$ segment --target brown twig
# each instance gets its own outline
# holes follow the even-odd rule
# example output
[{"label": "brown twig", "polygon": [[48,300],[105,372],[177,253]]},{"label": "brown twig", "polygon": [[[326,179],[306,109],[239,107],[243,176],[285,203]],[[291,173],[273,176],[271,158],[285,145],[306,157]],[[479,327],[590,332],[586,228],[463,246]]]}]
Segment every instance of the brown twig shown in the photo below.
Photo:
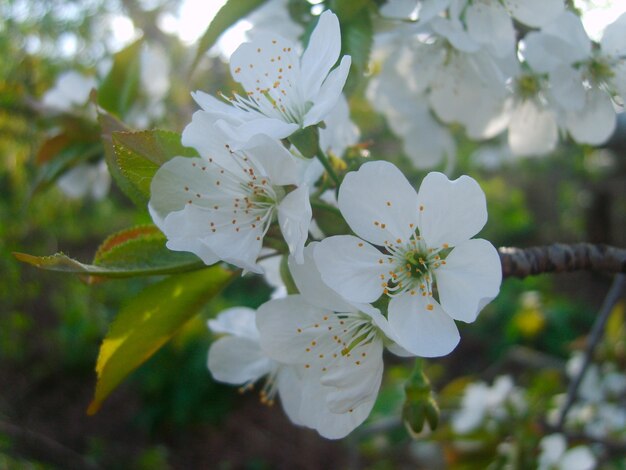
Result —
[{"label": "brown twig", "polygon": [[580,243],[572,244],[556,244],[526,248],[502,247],[498,249],[502,265],[503,277],[514,277],[523,278],[528,276],[546,273],[554,273],[578,271],[582,270],[612,273],[626,273],[626,249],[599,244]]}]

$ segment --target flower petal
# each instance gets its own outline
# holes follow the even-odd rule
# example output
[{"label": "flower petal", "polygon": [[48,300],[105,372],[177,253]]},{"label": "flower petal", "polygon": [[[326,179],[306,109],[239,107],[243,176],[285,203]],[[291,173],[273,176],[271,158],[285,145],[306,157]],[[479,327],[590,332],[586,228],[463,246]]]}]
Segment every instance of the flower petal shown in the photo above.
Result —
[{"label": "flower petal", "polygon": [[254,382],[271,371],[274,366],[273,361],[264,356],[257,342],[248,338],[244,338],[233,336],[228,336],[219,339],[210,346],[208,358],[208,367],[215,380],[222,382],[233,384],[244,384],[248,382]]},{"label": "flower petal", "polygon": [[586,103],[583,109],[576,112],[570,112],[566,114],[566,126],[572,137],[577,143],[584,143],[592,145],[599,145],[607,141],[613,133],[616,126],[616,115],[609,96],[604,91],[594,88],[587,91]]},{"label": "flower petal", "polygon": [[308,385],[298,372],[298,368],[286,365],[281,365],[276,376],[277,385],[281,403],[284,410],[287,415],[292,422],[297,425],[308,425],[308,423],[303,421],[301,417],[301,409],[303,408],[304,388]]},{"label": "flower petal", "polygon": [[304,185],[287,194],[277,207],[278,213],[278,219],[282,234],[289,248],[291,254],[293,254],[297,262],[303,262],[303,252],[305,243],[308,237],[308,232],[312,217],[312,211],[309,199],[309,190],[308,186]]},{"label": "flower petal", "polygon": [[349,72],[351,63],[351,56],[344,56],[337,68],[330,72],[319,89],[319,92],[310,99],[313,105],[304,116],[302,127],[306,127],[320,122],[328,115],[337,104],[342,95],[343,88]]},{"label": "flower petal", "polygon": [[502,268],[498,253],[490,242],[480,239],[472,239],[457,245],[448,256],[445,264],[434,270],[441,306],[452,318],[466,322],[473,322],[482,308],[498,294],[502,278]]},{"label": "flower petal", "polygon": [[398,238],[406,242],[414,232],[417,221],[418,209],[417,199],[415,191],[401,171],[391,163],[380,161],[364,163],[358,171],[348,173],[343,180],[339,192],[338,205],[346,221],[357,235],[377,245],[383,245],[387,242],[395,243]]},{"label": "flower petal", "polygon": [[516,107],[509,123],[508,138],[508,142],[512,152],[515,155],[523,156],[544,155],[554,150],[558,142],[558,127],[556,121],[556,117],[552,111],[541,106],[532,100],[526,100]]},{"label": "flower petal", "polygon": [[225,310],[219,313],[216,318],[208,320],[208,326],[214,334],[228,334],[239,337],[243,337],[254,340],[258,340],[259,335],[256,326],[255,318],[256,314],[254,310],[246,307],[235,307]]},{"label": "flower petal", "polygon": [[451,182],[443,173],[431,172],[423,180],[417,196],[420,215],[418,222],[419,231],[429,248],[439,248],[445,244],[452,246],[469,239],[480,231],[487,221],[487,212],[485,196],[477,182],[471,177],[464,175]]},{"label": "flower petal", "polygon": [[454,349],[460,340],[459,332],[454,322],[432,298],[419,295],[411,295],[406,293],[390,299],[389,308],[389,323],[397,339],[398,344],[408,351],[418,356],[427,357],[437,357],[446,355]]},{"label": "flower petal", "polygon": [[304,250],[303,263],[297,263],[293,256],[289,256],[288,263],[289,269],[300,294],[311,304],[336,312],[350,312],[355,310],[355,308],[324,283],[321,276],[314,259],[314,250],[319,246],[319,242],[311,242]]},{"label": "flower petal", "polygon": [[626,36],[624,32],[626,28],[626,13],[623,13],[612,23],[605,28],[601,41],[601,47],[602,53],[617,58],[626,56]]},{"label": "flower petal", "polygon": [[328,73],[338,59],[341,47],[341,39],[339,23],[336,15],[329,10],[327,10],[320,15],[318,22],[310,37],[308,45],[302,56],[301,63],[301,74],[303,97],[305,101],[309,100],[316,95]]},{"label": "flower petal", "polygon": [[384,288],[381,281],[380,276],[387,273],[389,269],[381,252],[353,235],[327,237],[317,246],[314,252],[314,258],[323,280],[328,286],[349,301],[367,303],[373,302],[380,297]]},{"label": "flower petal", "polygon": [[332,365],[328,372],[323,374],[321,383],[331,388],[327,397],[327,403],[331,412],[338,413],[346,413],[363,403],[375,400],[380,387],[384,367],[382,357],[382,340],[374,339],[370,343],[356,347],[345,355],[341,355]]},{"label": "flower petal", "polygon": [[554,19],[564,11],[564,2],[561,0],[504,0],[504,4],[509,10],[512,16],[520,22],[533,27],[542,27]]},{"label": "flower petal", "polygon": [[285,298],[270,300],[259,307],[256,318],[256,322],[260,335],[260,341],[261,347],[265,354],[280,362],[288,364],[304,364],[311,359],[311,352],[306,350],[310,347],[311,341],[318,341],[320,334],[324,333],[321,326],[310,328],[314,325],[320,324],[323,317],[328,314],[327,310],[310,304],[300,295],[292,295]]},{"label": "flower petal", "polygon": [[[219,261],[219,257],[209,248],[205,242],[208,233],[208,224],[209,216],[207,211],[193,206],[189,206],[184,210],[170,213],[159,226],[168,239],[166,244],[167,248],[173,251],[185,251],[193,253],[202,259],[206,265],[211,265]],[[152,212],[153,220],[157,220]]]}]

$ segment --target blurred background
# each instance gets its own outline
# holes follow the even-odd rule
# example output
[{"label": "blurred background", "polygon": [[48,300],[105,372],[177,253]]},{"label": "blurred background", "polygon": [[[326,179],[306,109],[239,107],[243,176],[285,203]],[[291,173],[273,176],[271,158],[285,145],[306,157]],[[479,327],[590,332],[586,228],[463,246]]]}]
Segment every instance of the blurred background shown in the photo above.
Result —
[{"label": "blurred background", "polygon": [[[89,101],[90,88],[99,87],[100,98],[112,95],[107,108],[134,129],[163,128],[181,132],[197,108],[189,92],[200,89],[212,94],[234,89],[225,59],[248,36],[256,18],[245,18],[228,31],[189,74],[199,39],[224,1],[176,0],[5,0],[0,6],[0,336],[0,468],[258,469],[281,468],[535,468],[541,436],[549,433],[538,426],[555,408],[569,381],[565,364],[581,349],[610,284],[611,276],[598,273],[576,273],[505,280],[500,296],[482,312],[475,325],[461,325],[462,344],[448,357],[428,361],[426,370],[439,396],[442,413],[440,429],[414,439],[399,420],[404,398],[403,385],[413,365],[390,356],[380,399],[367,423],[341,442],[327,441],[311,431],[292,426],[279,407],[262,406],[255,391],[240,395],[235,388],[213,382],[205,364],[211,337],[205,321],[228,306],[243,305],[255,308],[271,297],[272,289],[261,277],[246,276],[231,285],[111,395],[97,415],[89,417],[84,413],[93,395],[98,347],[118,309],[154,279],[115,280],[88,285],[72,275],[38,270],[13,258],[13,251],[43,256],[60,251],[88,263],[103,240],[110,234],[133,225],[151,223],[147,211],[138,211],[103,171],[99,128]],[[470,174],[479,181],[487,196],[490,221],[480,235],[498,246],[524,246],[583,241],[626,247],[626,121],[621,114],[615,135],[603,146],[580,145],[566,139],[547,157],[516,159],[491,154],[465,136],[460,127],[450,126],[458,149],[452,174]],[[350,97],[351,117],[361,130],[362,154],[394,160],[417,185],[426,172],[415,168],[385,120],[366,99],[367,82],[362,81]],[[497,401],[468,428],[451,424],[461,411],[469,384],[483,383],[486,390],[503,375],[510,378],[524,406]],[[623,377],[626,355],[623,300],[616,304],[597,355],[598,371],[612,371]],[[622,470],[626,424],[618,423],[596,439],[599,465]],[[301,34],[319,2],[289,0],[278,6],[295,24],[294,38]],[[621,2],[595,2],[590,22],[616,19]],[[624,405],[624,390],[599,400]],[[127,89],[131,54],[139,64]],[[619,442],[613,450],[601,441]],[[588,411],[580,426],[592,421]]]}]

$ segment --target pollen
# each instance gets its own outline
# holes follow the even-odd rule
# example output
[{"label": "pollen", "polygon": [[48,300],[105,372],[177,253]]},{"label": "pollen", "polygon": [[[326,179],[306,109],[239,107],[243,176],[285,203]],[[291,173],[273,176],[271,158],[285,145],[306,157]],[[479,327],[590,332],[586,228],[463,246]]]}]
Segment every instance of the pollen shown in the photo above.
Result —
[{"label": "pollen", "polygon": [[420,212],[423,211],[424,211],[424,207],[425,206],[421,205],[419,207]]},{"label": "pollen", "polygon": [[363,247],[363,243],[361,242],[359,243],[358,244],[359,247]]},{"label": "pollen", "polygon": [[434,308],[433,304],[427,304],[426,308],[428,311],[432,311]]},{"label": "pollen", "polygon": [[386,204],[388,207],[392,207],[390,206],[392,205],[390,201],[387,201]]}]

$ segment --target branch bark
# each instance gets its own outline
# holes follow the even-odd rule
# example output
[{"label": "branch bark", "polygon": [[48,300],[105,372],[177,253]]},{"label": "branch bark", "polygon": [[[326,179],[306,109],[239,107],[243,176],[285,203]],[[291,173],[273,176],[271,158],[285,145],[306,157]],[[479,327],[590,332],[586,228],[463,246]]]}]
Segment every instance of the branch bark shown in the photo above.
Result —
[{"label": "branch bark", "polygon": [[526,248],[502,247],[498,249],[502,265],[503,277],[514,277],[523,278],[528,276],[546,273],[554,273],[578,271],[584,270],[611,273],[626,273],[626,249],[606,245],[585,243],[567,244],[556,244]]}]

